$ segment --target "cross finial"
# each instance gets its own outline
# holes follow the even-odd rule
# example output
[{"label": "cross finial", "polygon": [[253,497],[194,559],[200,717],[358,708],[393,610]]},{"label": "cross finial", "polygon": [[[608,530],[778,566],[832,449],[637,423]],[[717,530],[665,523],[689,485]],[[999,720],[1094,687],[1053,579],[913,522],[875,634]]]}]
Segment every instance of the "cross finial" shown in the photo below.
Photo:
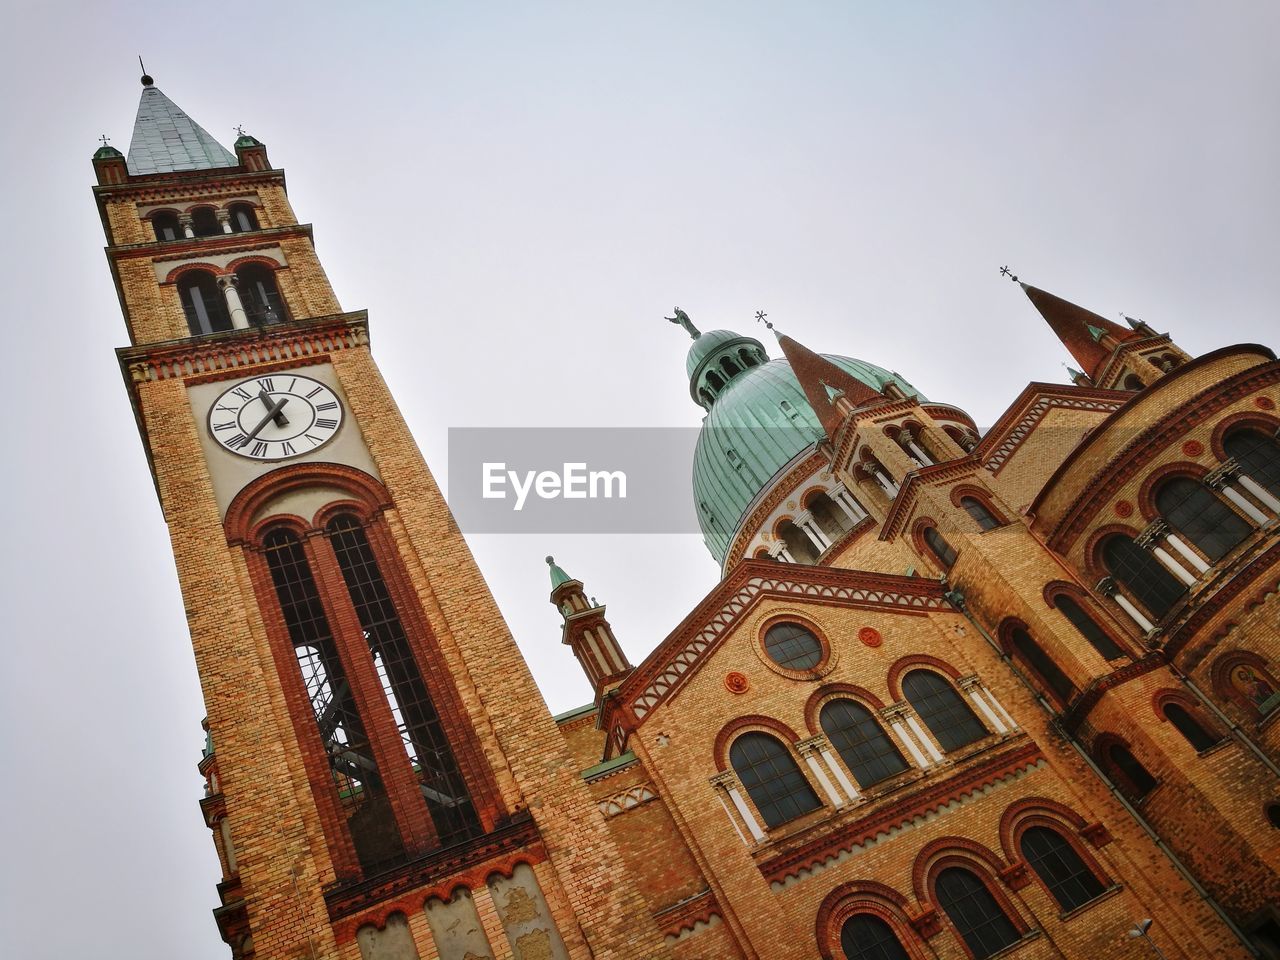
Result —
[{"label": "cross finial", "polygon": [[238,124],[234,129],[237,134],[242,137],[246,135],[242,124]]},{"label": "cross finial", "polygon": [[1000,276],[1009,277],[1012,282],[1018,282],[1018,277],[1011,272],[1010,268],[1007,265],[1000,268]]},{"label": "cross finial", "polygon": [[759,310],[755,314],[755,319],[756,321],[764,324],[767,329],[772,330],[774,329],[773,324],[767,320],[767,313]]},{"label": "cross finial", "polygon": [[109,145],[109,139],[106,135],[103,135],[99,138],[103,145],[105,147]]}]

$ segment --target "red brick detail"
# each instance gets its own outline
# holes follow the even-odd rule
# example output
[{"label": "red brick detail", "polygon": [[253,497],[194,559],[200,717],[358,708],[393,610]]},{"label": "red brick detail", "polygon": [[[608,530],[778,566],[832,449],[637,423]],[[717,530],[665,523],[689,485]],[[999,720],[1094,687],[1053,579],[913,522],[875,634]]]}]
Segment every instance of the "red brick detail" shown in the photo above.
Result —
[{"label": "red brick detail", "polygon": [[1087,541],[1083,554],[1084,561],[1086,565],[1086,577],[1091,580],[1099,578],[1107,574],[1106,568],[1101,556],[1101,545],[1111,535],[1120,534],[1135,540],[1141,531],[1133,525],[1127,524],[1108,524],[1094,530]]},{"label": "red brick detail", "polygon": [[881,646],[883,642],[883,638],[879,631],[873,627],[865,626],[858,631],[858,639],[866,646],[872,648],[877,648]]},{"label": "red brick detail", "polygon": [[954,681],[958,680],[963,674],[950,663],[934,656],[925,654],[916,654],[903,657],[892,664],[888,672],[887,685],[896,703],[903,699],[901,680],[906,672],[917,667],[931,668]]},{"label": "red brick detail", "polygon": [[1182,444],[1181,450],[1184,456],[1191,459],[1196,459],[1203,455],[1206,449],[1203,443],[1197,440],[1188,440]]},{"label": "red brick detail", "polygon": [[1210,445],[1216,457],[1222,461],[1228,460],[1223,444],[1224,436],[1234,429],[1245,427],[1253,427],[1268,435],[1273,435],[1280,427],[1280,420],[1275,417],[1248,411],[1243,411],[1225,417],[1217,423],[1211,436]]},{"label": "red brick detail", "polygon": [[194,262],[192,263],[185,263],[170,270],[162,283],[170,284],[174,283],[184,274],[195,271],[201,271],[209,273],[215,277],[224,275],[223,269],[215,265],[203,262]]},{"label": "red brick detail", "polygon": [[255,254],[241,257],[229,262],[224,271],[229,274],[233,273],[241,267],[250,264],[260,264],[273,271],[288,269],[286,265],[275,259],[263,255]]},{"label": "red brick detail", "polygon": [[[362,504],[365,516],[390,506],[392,499],[381,483],[368,474],[351,467],[330,463],[299,463],[278,468],[253,481],[239,492],[228,507],[225,520],[228,542],[234,545],[252,541],[254,534],[248,527],[253,517],[270,499],[312,486],[332,486],[347,492],[355,503]],[[310,529],[317,529],[317,524],[309,524]]]},{"label": "red brick detail", "polygon": [[1134,511],[1134,506],[1129,500],[1117,500],[1113,507],[1113,511],[1115,515],[1122,518],[1126,518],[1132,515]]},{"label": "red brick detail", "polygon": [[1274,410],[1276,407],[1276,402],[1269,397],[1263,396],[1255,397],[1255,404],[1259,409],[1266,410]]},{"label": "red brick detail", "polygon": [[731,741],[741,734],[753,731],[768,732],[780,738],[789,751],[800,738],[792,729],[780,720],[760,715],[748,715],[733,720],[717,734],[713,748],[716,765],[719,772],[729,769],[728,754]]},{"label": "red brick detail", "polygon": [[870,691],[862,687],[845,683],[834,683],[822,686],[809,697],[804,709],[808,731],[813,734],[821,733],[820,718],[821,708],[828,702],[835,699],[850,699],[858,701],[873,708],[877,712],[886,706],[882,700]]},{"label": "red brick detail", "polygon": [[1006,886],[1015,891],[1022,889],[1030,882],[1027,865],[1024,861],[1018,860],[999,871],[999,877]]},{"label": "red brick detail", "polygon": [[851,917],[861,914],[874,916],[890,927],[913,960],[923,960],[928,956],[917,941],[918,930],[916,924],[920,918],[912,918],[910,905],[905,897],[886,885],[873,881],[853,881],[840,884],[825,897],[817,913],[815,924],[815,937],[822,960],[843,960],[844,956],[840,946],[840,937],[843,926]]},{"label": "red brick detail", "polygon": [[1113,837],[1106,825],[1100,822],[1095,822],[1084,827],[1081,831],[1081,835],[1095,848],[1100,848],[1112,842]]},{"label": "red brick detail", "polygon": [[980,502],[1000,524],[1004,525],[1010,522],[1004,511],[995,502],[990,491],[973,484],[959,484],[950,490],[950,500],[953,505],[963,509],[961,501],[966,497],[972,497]]},{"label": "red brick detail", "polygon": [[724,683],[726,689],[731,693],[738,695],[745,694],[750,688],[750,683],[748,678],[744,674],[735,671],[729,673],[725,676]]},{"label": "red brick detail", "polygon": [[654,914],[654,920],[658,923],[665,937],[675,937],[687,930],[693,930],[698,923],[709,923],[712,917],[720,915],[720,908],[712,891],[709,889],[686,900],[681,901]]}]

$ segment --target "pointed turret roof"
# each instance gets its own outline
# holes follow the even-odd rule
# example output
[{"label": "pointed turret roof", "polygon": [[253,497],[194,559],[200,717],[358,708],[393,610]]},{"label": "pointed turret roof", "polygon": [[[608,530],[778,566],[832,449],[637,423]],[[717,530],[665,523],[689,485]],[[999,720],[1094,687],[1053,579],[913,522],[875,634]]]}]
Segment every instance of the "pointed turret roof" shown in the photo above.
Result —
[{"label": "pointed turret roof", "polygon": [[550,569],[550,575],[553,591],[564,584],[572,581],[574,579],[564,571],[560,566],[556,564],[552,556],[547,556],[545,559]]},{"label": "pointed turret roof", "polygon": [[238,165],[238,158],[224,147],[156,87],[149,76],[143,76],[143,88],[127,158],[127,169],[132,176],[181,171],[233,167]]},{"label": "pointed turret roof", "polygon": [[1094,379],[1112,354],[1116,344],[1103,344],[1104,337],[1111,337],[1116,343],[1134,339],[1136,333],[1075,304],[1025,283],[1018,282],[1028,297],[1085,372]]},{"label": "pointed turret roof", "polygon": [[870,387],[829,360],[775,329],[774,333],[791,368],[828,437],[834,436],[844,418],[833,406],[838,395],[842,395],[855,407],[884,399],[884,395]]}]

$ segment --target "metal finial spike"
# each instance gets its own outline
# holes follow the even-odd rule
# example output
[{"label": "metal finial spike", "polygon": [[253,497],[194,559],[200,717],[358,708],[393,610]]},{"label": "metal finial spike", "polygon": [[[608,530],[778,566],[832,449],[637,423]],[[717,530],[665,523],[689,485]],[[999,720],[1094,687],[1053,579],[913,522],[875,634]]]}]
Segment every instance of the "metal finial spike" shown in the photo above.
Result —
[{"label": "metal finial spike", "polygon": [[758,310],[755,314],[756,321],[764,324],[768,330],[774,330],[774,325],[767,320],[767,313]]},{"label": "metal finial spike", "polygon": [[553,556],[549,555],[545,557],[545,562],[549,565],[553,565],[555,561]]},{"label": "metal finial spike", "polygon": [[1018,277],[1012,273],[1009,267],[1006,265],[1000,268],[1000,275],[1006,277],[1010,278],[1012,282],[1019,282]]},{"label": "metal finial spike", "polygon": [[154,80],[151,76],[147,74],[141,54],[138,58],[142,74],[141,81],[144,86],[151,86],[154,84]]}]

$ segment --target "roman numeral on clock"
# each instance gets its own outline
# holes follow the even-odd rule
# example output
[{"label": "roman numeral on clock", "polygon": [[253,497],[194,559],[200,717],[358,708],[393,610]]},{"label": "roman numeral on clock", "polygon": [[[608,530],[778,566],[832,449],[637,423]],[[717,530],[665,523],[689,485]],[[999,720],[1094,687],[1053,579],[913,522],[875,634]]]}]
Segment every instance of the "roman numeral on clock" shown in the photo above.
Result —
[{"label": "roman numeral on clock", "polygon": [[251,456],[258,457],[265,456],[268,450],[268,443],[264,441],[257,441],[254,446],[251,452]]},{"label": "roman numeral on clock", "polygon": [[274,391],[274,385],[273,378],[269,377],[262,377],[257,382],[260,387],[270,393]]},{"label": "roman numeral on clock", "polygon": [[233,420],[227,422],[213,425],[213,429],[216,431],[222,431],[232,429],[237,426],[237,421]]},{"label": "roman numeral on clock", "polygon": [[331,430],[336,428],[339,422],[335,419],[317,418],[314,425],[318,428]]},{"label": "roman numeral on clock", "polygon": [[293,446],[289,441],[280,441],[281,451],[281,456],[287,456],[295,454],[297,452]]},{"label": "roman numeral on clock", "polygon": [[338,403],[332,401],[316,405],[316,411],[325,411],[337,409]]},{"label": "roman numeral on clock", "polygon": [[246,401],[253,399],[253,395],[244,388],[242,387],[236,387],[231,391],[235,396],[239,397],[243,400]]}]

